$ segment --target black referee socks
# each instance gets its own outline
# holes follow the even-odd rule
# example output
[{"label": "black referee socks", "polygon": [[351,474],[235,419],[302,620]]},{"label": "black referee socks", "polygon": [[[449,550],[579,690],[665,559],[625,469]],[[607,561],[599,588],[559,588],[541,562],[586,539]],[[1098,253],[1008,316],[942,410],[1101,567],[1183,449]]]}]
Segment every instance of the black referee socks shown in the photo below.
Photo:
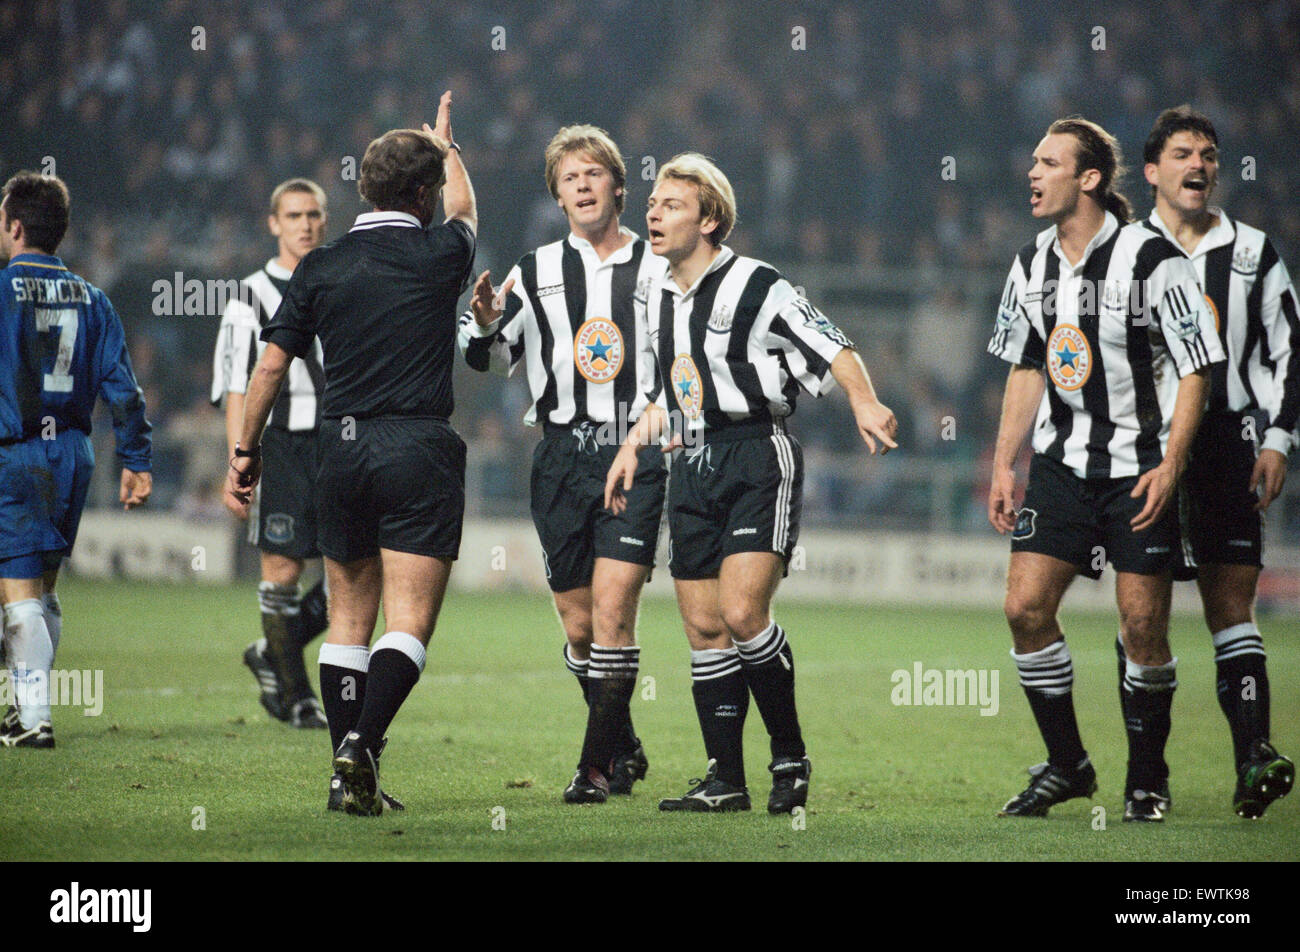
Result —
[{"label": "black referee socks", "polygon": [[327,718],[331,740],[331,752],[337,750],[347,733],[354,729],[360,716],[366,692],[367,675],[370,653],[369,647],[362,645],[355,646],[323,643],[320,648],[319,663],[321,698]]},{"label": "black referee socks", "polygon": [[795,676],[792,652],[782,628],[773,621],[764,631],[748,641],[735,643],[743,674],[769,734],[773,759],[788,758],[801,759],[806,753],[797,716],[795,700]]},{"label": "black referee socks", "polygon": [[361,712],[354,730],[361,735],[362,744],[373,752],[377,750],[398,710],[416,684],[425,665],[425,647],[413,635],[395,631],[384,634],[374,645],[370,652],[365,697]]}]

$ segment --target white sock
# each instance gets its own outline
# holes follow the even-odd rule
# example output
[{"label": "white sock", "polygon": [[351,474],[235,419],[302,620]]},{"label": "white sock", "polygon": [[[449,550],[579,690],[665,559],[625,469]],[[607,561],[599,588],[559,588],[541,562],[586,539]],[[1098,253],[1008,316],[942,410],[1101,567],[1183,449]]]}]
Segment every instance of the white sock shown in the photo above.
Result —
[{"label": "white sock", "polygon": [[32,598],[6,604],[4,608],[4,624],[7,656],[21,725],[25,729],[35,728],[40,722],[51,720],[49,685],[53,656],[53,648],[45,620],[41,599]]}]

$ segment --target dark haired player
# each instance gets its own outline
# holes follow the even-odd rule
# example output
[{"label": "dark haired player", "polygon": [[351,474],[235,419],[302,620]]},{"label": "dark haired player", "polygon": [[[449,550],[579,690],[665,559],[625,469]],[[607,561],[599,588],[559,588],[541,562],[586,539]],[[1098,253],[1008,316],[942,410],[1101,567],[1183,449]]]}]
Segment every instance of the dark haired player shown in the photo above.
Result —
[{"label": "dark haired player", "polygon": [[[1294,288],[1272,242],[1259,230],[1231,219],[1222,209],[1209,204],[1219,175],[1218,135],[1209,118],[1183,105],[1160,113],[1144,147],[1144,171],[1156,203],[1145,225],[1186,254],[1216,315],[1219,336],[1229,360],[1212,371],[1208,407],[1194,441],[1181,487],[1184,519],[1183,564],[1176,577],[1196,578],[1215,651],[1218,700],[1230,726],[1237,779],[1232,805],[1239,816],[1257,819],[1272,801],[1286,795],[1294,784],[1294,764],[1270,744],[1270,689],[1263,643],[1253,611],[1262,558],[1262,515],[1282,490],[1300,416],[1300,325]],[[1265,420],[1261,447],[1256,454],[1253,423],[1257,414]]]},{"label": "dark haired player", "polygon": [[[377,210],[360,215],[347,235],[308,254],[295,270],[276,316],[261,333],[267,344],[248,385],[243,430],[227,479],[227,506],[246,512],[261,469],[259,440],[292,357],[304,357],[318,337],[323,348],[325,377],[317,482],[318,545],[324,557],[330,590],[330,630],[320,654],[321,693],[335,749],[329,806],[357,815],[376,815],[396,804],[380,790],[378,763],[388,727],[421,675],[452,565],[458,554],[463,520],[465,445],[450,425],[457,299],[471,277],[477,217],[473,190],[450,132],[450,91],[441,100],[434,130],[392,130],[371,142],[361,163],[358,191]],[[369,647],[382,598],[386,632]],[[433,225],[440,193],[447,220]]]},{"label": "dark haired player", "polygon": [[127,511],[144,503],[151,493],[151,437],[142,394],[133,372],[120,319],[104,293],[68,270],[54,254],[68,227],[70,198],[65,184],[56,177],[21,171],[5,183],[0,201],[0,252],[9,262],[0,275],[0,599],[4,604],[3,649],[17,700],[0,723],[0,746],[45,749],[55,747],[51,718],[50,676],[62,629],[62,612],[55,590],[61,560],[72,552],[94,465],[89,433],[96,399],[102,396],[111,409],[118,456],[121,462],[120,499]]},{"label": "dark haired player", "polygon": [[[325,728],[328,724],[310,685],[303,655],[305,646],[326,628],[327,610],[323,580],[303,596],[298,585],[306,559],[319,557],[314,495],[320,403],[324,381],[320,344],[316,342],[304,359],[294,358],[263,437],[263,478],[248,516],[248,540],[260,547],[261,578],[258,595],[263,637],[246,648],[243,659],[259,682],[261,703],[271,716],[299,728]],[[239,293],[228,301],[223,313],[214,355],[213,404],[225,404],[228,455],[232,455],[243,423],[245,394],[251,371],[265,346],[258,337],[278,308],[292,274],[304,256],[323,242],[327,219],[326,195],[317,183],[300,178],[283,181],[271,194],[267,226],[277,242],[277,256],[239,283]]]},{"label": "dark haired player", "polygon": [[[994,460],[988,519],[1012,540],[1005,607],[1021,682],[1048,752],[1047,762],[1030,769],[1032,783],[1002,808],[1001,816],[1044,816],[1055,803],[1095,793],[1097,777],[1079,735],[1072,698],[1073,666],[1056,614],[1060,601],[1077,573],[1098,577],[1097,547],[1117,571],[1116,592],[1126,659],[1122,700],[1129,745],[1124,820],[1160,822],[1169,805],[1168,768],[1164,758],[1177,667],[1167,640],[1172,567],[1178,545],[1176,506],[1171,506],[1208,390],[1208,368],[1224,359],[1213,321],[1187,262],[1168,242],[1139,225],[1129,225],[1129,203],[1115,187],[1122,173],[1118,143],[1103,129],[1085,119],[1057,120],[1034,150],[1029,177],[1031,214],[1052,224],[1017,254],[1004,291],[988,351],[1014,365],[1008,376]],[[1023,506],[1015,508],[1015,457],[1032,428],[1034,452]]]}]

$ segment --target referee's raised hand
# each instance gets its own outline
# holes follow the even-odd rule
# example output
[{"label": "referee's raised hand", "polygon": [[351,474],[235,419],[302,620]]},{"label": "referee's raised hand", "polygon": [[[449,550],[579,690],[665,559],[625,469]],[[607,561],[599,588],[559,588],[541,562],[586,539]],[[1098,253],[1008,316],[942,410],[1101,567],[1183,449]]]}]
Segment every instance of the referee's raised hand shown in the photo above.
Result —
[{"label": "referee's raised hand", "polygon": [[440,99],[433,129],[425,122],[423,129],[427,132],[441,139],[445,143],[449,144],[454,141],[451,129],[450,120],[451,103],[452,95],[451,90],[446,90]]},{"label": "referee's raised hand", "polygon": [[490,278],[490,270],[485,270],[478,278],[473,288],[470,306],[478,324],[485,327],[490,325],[500,317],[504,309],[506,295],[510,292],[515,282],[513,278],[509,279],[503,287],[498,290],[493,288]]}]

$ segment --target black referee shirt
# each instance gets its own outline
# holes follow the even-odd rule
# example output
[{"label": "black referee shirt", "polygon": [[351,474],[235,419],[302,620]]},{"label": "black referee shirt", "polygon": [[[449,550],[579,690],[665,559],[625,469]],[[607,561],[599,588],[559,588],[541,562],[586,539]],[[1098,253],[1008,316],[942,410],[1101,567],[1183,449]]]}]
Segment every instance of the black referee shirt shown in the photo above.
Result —
[{"label": "black referee shirt", "polygon": [[458,220],[424,230],[414,216],[385,210],[361,214],[348,234],[307,254],[296,269],[273,320],[262,330],[261,339],[301,358],[311,350],[313,336],[320,339],[324,355],[325,385],[321,415],[325,419],[407,416],[449,417],[453,409],[452,368],[456,350],[456,301],[468,285],[472,272],[475,244],[474,232]]}]

